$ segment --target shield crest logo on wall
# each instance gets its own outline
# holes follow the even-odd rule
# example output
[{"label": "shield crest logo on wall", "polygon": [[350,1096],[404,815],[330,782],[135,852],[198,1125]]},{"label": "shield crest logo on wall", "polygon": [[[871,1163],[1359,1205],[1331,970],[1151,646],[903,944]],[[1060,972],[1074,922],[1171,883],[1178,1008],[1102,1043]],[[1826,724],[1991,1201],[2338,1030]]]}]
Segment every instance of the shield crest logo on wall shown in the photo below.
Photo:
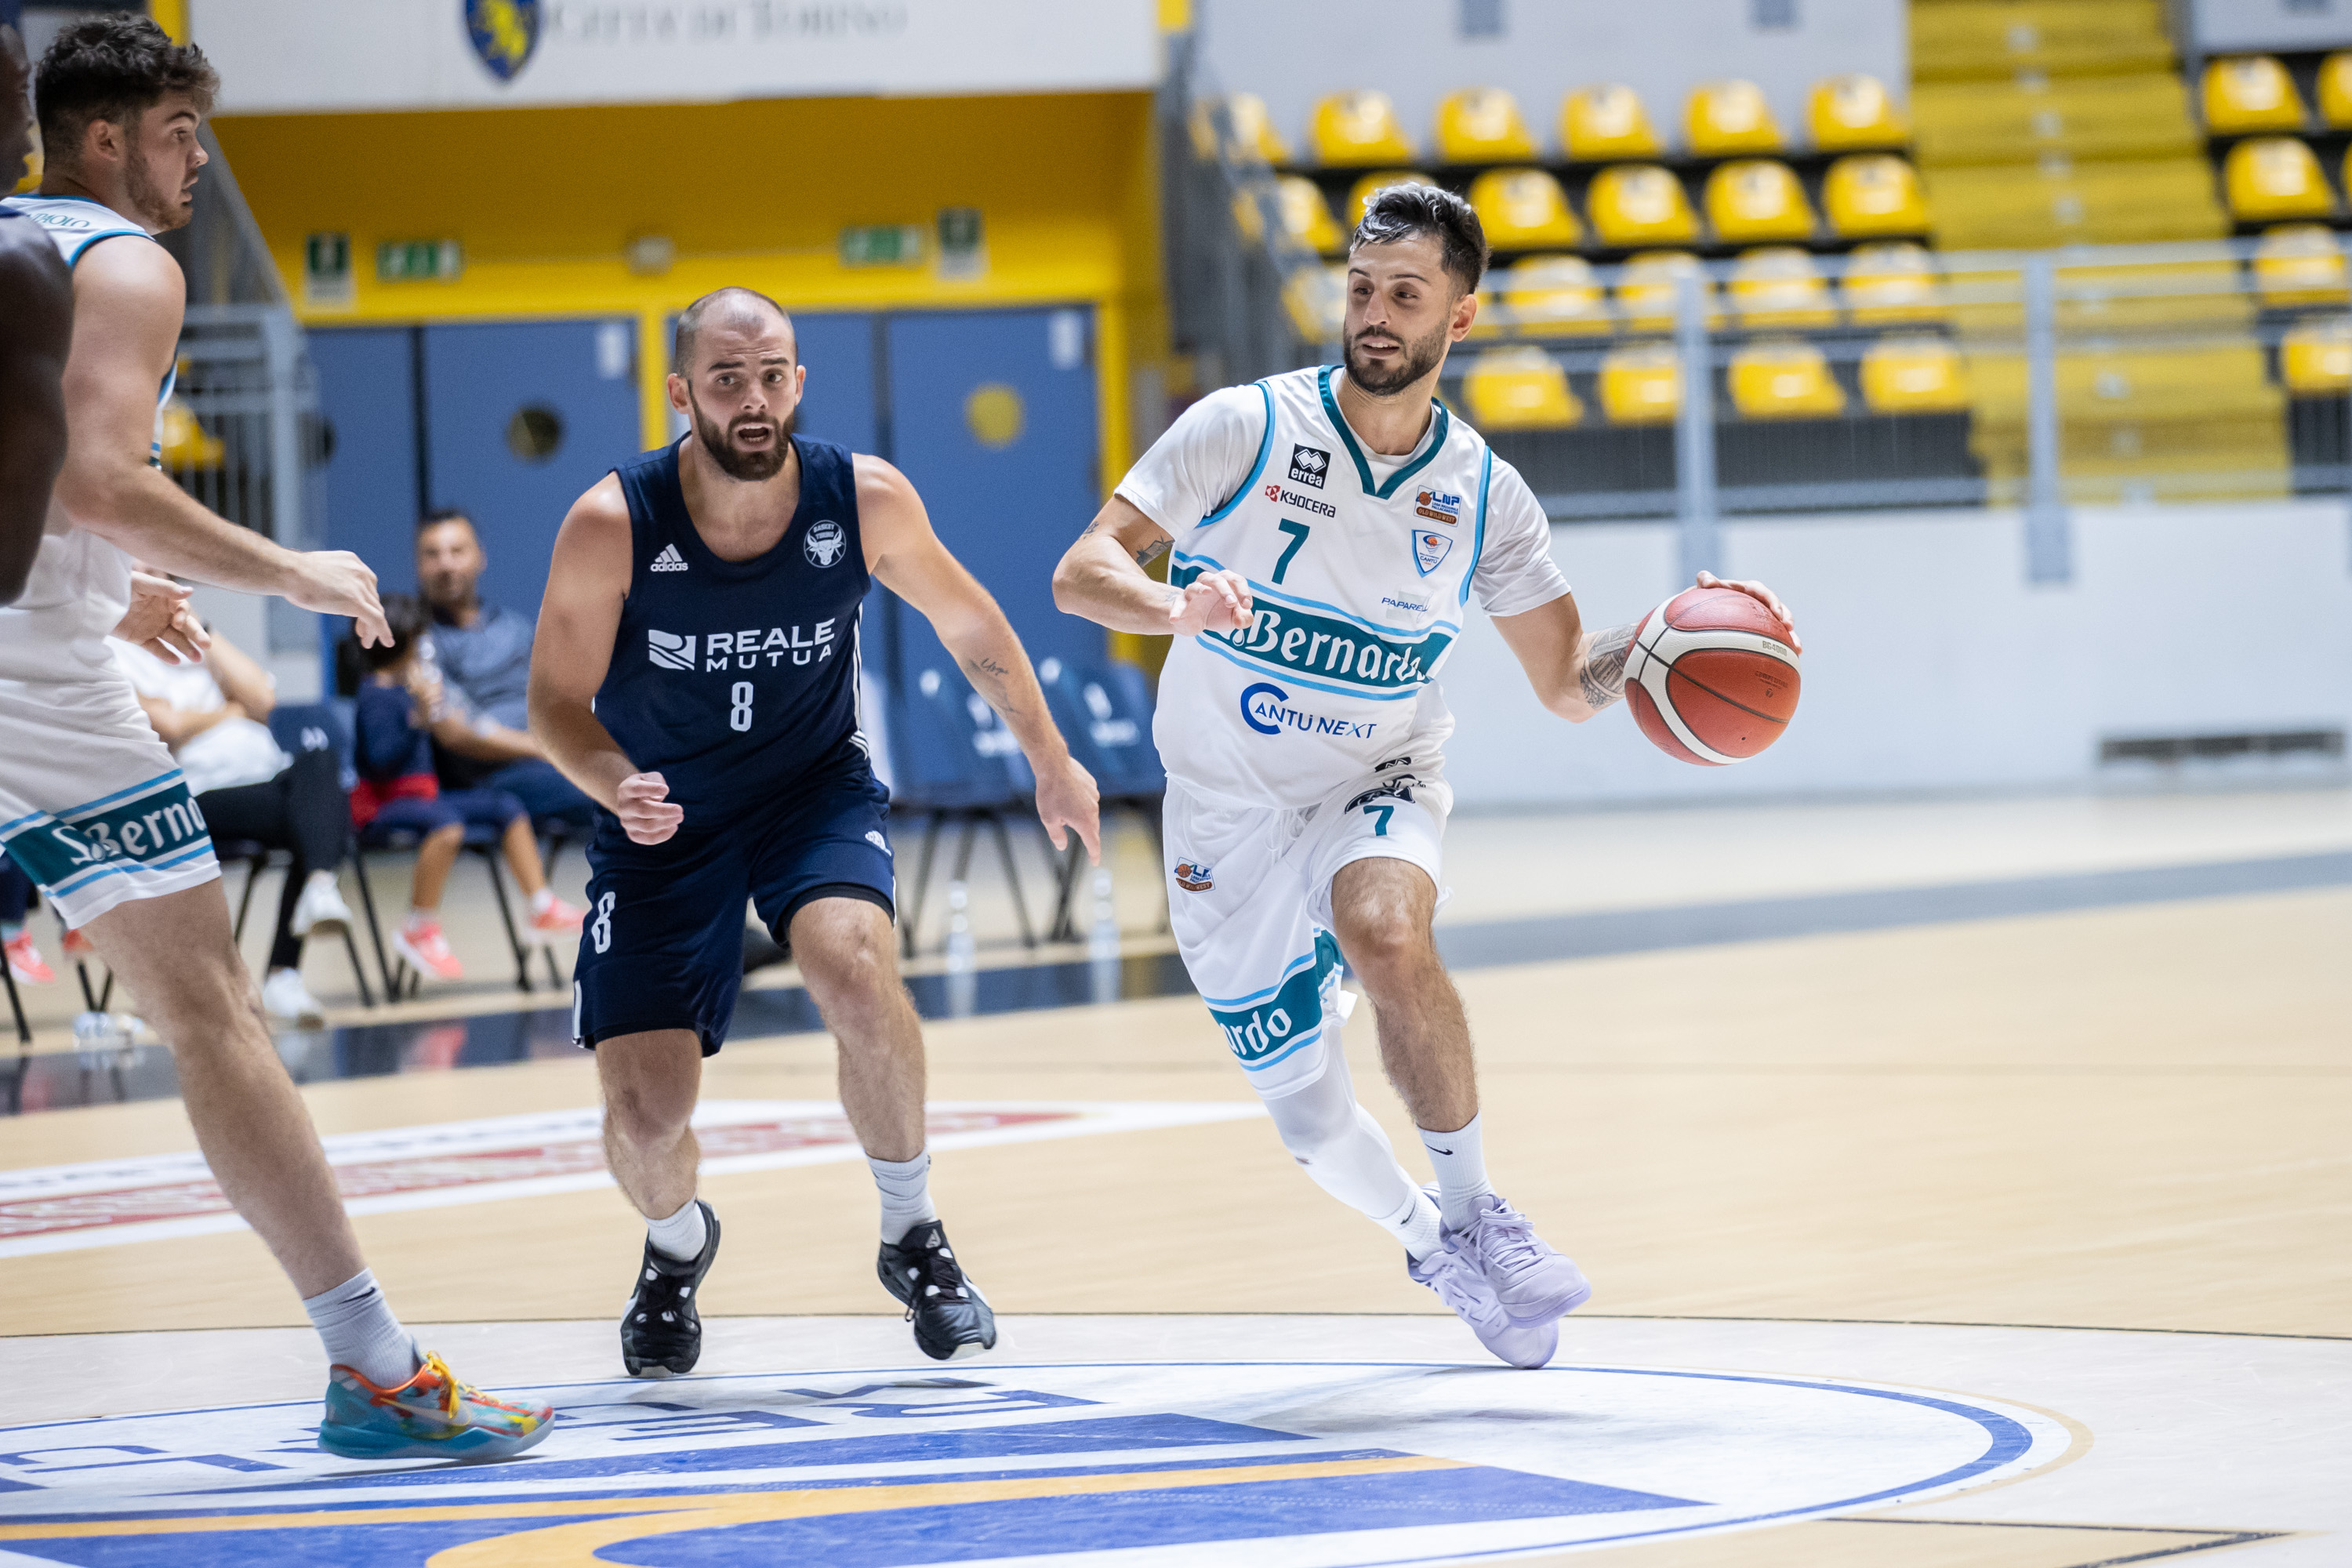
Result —
[{"label": "shield crest logo on wall", "polygon": [[476,54],[500,81],[511,81],[532,56],[541,32],[541,0],[464,0],[465,19],[469,40]]}]

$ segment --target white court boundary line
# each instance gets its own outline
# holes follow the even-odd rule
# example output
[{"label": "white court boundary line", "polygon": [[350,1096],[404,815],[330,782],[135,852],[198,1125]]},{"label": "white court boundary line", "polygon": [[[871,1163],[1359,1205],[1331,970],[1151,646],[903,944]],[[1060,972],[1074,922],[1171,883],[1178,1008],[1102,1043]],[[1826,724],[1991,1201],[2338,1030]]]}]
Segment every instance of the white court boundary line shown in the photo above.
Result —
[{"label": "white court boundary line", "polygon": [[[1251,1101],[935,1101],[927,1106],[927,1119],[950,1125],[926,1138],[930,1150],[946,1152],[1102,1134],[1133,1132],[1256,1118],[1265,1114],[1262,1102]],[[342,1167],[404,1159],[420,1160],[555,1144],[594,1143],[601,1140],[601,1110],[585,1108],[329,1136],[323,1141],[331,1165]],[[698,1107],[692,1125],[703,1131],[796,1121],[819,1124],[824,1141],[799,1147],[705,1159],[702,1174],[719,1175],[862,1160],[865,1156],[838,1102],[811,1100],[713,1100]],[[0,1205],[211,1182],[201,1154],[181,1153],[0,1171]],[[359,1215],[474,1205],[613,1187],[610,1173],[601,1169],[547,1176],[467,1183],[348,1200],[347,1212]],[[0,1258],[21,1257],[230,1232],[247,1228],[232,1210],[182,1218],[99,1226],[0,1239]],[[984,1129],[952,1130],[958,1119],[992,1114],[1053,1118]]]}]

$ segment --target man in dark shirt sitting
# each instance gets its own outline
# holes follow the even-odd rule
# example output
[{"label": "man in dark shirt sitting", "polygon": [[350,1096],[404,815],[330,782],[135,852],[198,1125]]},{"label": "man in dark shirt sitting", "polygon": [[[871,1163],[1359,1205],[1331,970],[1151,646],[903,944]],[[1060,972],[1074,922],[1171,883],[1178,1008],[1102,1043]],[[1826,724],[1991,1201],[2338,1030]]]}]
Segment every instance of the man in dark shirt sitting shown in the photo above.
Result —
[{"label": "man in dark shirt sitting", "polygon": [[461,510],[430,511],[420,524],[415,542],[418,587],[432,614],[431,654],[462,724],[445,726],[436,734],[436,770],[449,789],[497,789],[518,798],[536,823],[561,819],[578,836],[593,828],[593,803],[551,764],[528,729],[526,699],[535,618],[481,600],[478,584],[488,561],[471,521]]}]

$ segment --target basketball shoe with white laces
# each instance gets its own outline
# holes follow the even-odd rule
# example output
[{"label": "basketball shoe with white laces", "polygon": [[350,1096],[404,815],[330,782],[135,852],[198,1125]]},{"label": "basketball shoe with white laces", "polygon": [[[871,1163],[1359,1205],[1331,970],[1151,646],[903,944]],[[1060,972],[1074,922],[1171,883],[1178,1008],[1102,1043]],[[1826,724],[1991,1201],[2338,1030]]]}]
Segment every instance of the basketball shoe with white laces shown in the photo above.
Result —
[{"label": "basketball shoe with white laces", "polygon": [[1507,1364],[1526,1370],[1546,1365],[1558,1348],[1558,1318],[1524,1325],[1514,1322],[1496,1300],[1496,1295],[1450,1232],[1444,1232],[1440,1249],[1417,1265],[1407,1254],[1408,1277],[1430,1289],[1469,1327],[1486,1349]]},{"label": "basketball shoe with white laces", "polygon": [[1553,1321],[1581,1305],[1591,1295],[1591,1286],[1574,1262],[1536,1237],[1530,1221],[1496,1194],[1486,1194],[1475,1199],[1475,1216],[1465,1231],[1447,1235],[1492,1290],[1503,1310],[1514,1323],[1524,1325]]},{"label": "basketball shoe with white laces", "polygon": [[620,1327],[624,1366],[632,1377],[660,1370],[681,1375],[694,1370],[701,1347],[701,1331],[695,1294],[714,1260],[719,1239],[719,1225],[710,1205],[698,1199],[708,1231],[703,1250],[693,1260],[674,1259],[646,1241],[636,1285],[625,1307]]},{"label": "basketball shoe with white laces", "polygon": [[961,1268],[945,1237],[943,1225],[936,1219],[914,1226],[897,1243],[883,1242],[877,1262],[877,1275],[895,1298],[905,1306],[919,1348],[933,1359],[943,1361],[975,1355],[994,1347],[997,1336],[992,1310]]},{"label": "basketball shoe with white laces", "polygon": [[520,1404],[496,1399],[457,1380],[438,1355],[426,1352],[423,1364],[407,1382],[393,1388],[378,1387],[348,1365],[332,1365],[317,1446],[344,1458],[369,1459],[429,1458],[454,1460],[499,1460],[522,1452],[543,1439],[553,1426],[554,1412],[545,1404]]}]

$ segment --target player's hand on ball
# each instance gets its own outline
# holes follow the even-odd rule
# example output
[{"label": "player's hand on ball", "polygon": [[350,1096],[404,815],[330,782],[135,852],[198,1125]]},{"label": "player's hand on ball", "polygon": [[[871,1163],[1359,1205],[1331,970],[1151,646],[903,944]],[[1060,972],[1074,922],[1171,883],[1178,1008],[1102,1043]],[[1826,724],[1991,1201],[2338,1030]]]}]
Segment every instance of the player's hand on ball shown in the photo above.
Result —
[{"label": "player's hand on ball", "polygon": [[667,784],[658,772],[632,774],[618,786],[616,814],[633,843],[659,844],[673,836],[683,821],[682,807],[667,802]]},{"label": "player's hand on ball", "polygon": [[128,610],[110,634],[119,639],[141,647],[168,664],[200,663],[211,639],[188,604],[191,589],[163,576],[134,569],[131,582],[131,597]]},{"label": "player's hand on ball", "polygon": [[1089,772],[1066,752],[1059,762],[1036,768],[1035,799],[1038,815],[1056,851],[1066,848],[1069,831],[1074,831],[1087,849],[1092,865],[1101,865],[1097,784]]},{"label": "player's hand on ball", "polygon": [[1233,631],[1246,628],[1255,617],[1248,581],[1234,572],[1221,569],[1205,572],[1169,601],[1170,631],[1181,637],[1206,632]]},{"label": "player's hand on ball", "polygon": [[1801,642],[1796,634],[1792,615],[1773,592],[1761,582],[1723,580],[1704,570],[1696,575],[1696,586],[1703,588],[1725,588],[1745,594],[1758,600],[1778,618],[1789,630],[1788,644],[1794,650],[1802,653]]}]

